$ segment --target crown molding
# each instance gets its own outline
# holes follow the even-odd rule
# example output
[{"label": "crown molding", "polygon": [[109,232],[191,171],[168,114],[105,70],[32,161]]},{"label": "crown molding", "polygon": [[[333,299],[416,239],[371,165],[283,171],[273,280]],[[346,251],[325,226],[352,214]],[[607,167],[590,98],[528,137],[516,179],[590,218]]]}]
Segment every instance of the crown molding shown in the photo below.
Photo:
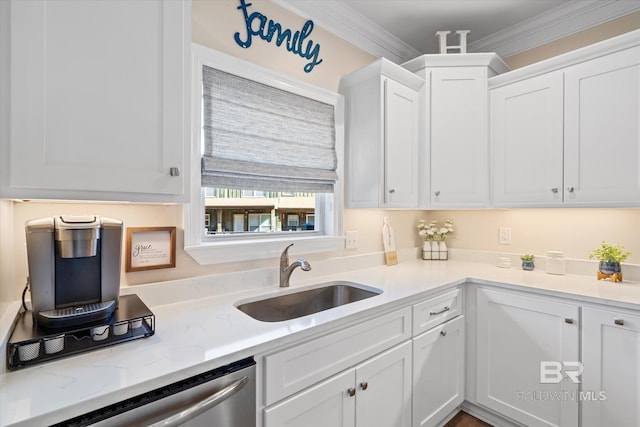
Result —
[{"label": "crown molding", "polygon": [[368,53],[377,57],[383,57],[398,64],[402,63],[421,55],[419,51],[410,46],[357,12],[341,1],[331,0],[309,0],[305,1],[293,0],[271,0],[276,4],[294,13],[307,19],[312,19],[317,25]]},{"label": "crown molding", "polygon": [[[609,21],[640,10],[640,3],[636,0],[575,0],[489,36],[473,42],[468,45],[469,52],[494,52],[503,58],[528,50],[596,26]],[[313,20],[317,25],[361,49],[377,57],[384,57],[400,65],[423,54],[413,48],[339,0],[271,0],[275,3],[300,16]]]},{"label": "crown molding", "polygon": [[495,52],[504,58],[554,41],[588,29],[609,21],[640,10],[640,2],[633,0],[576,0],[552,9],[533,18],[476,41],[469,44],[469,50],[475,52]]}]

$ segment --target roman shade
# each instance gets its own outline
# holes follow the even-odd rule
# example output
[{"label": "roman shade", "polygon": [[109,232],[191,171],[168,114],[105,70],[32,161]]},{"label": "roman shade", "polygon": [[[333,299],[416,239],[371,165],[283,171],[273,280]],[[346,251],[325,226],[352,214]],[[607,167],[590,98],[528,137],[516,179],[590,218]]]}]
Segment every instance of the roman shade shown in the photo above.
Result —
[{"label": "roman shade", "polygon": [[334,106],[211,68],[203,65],[203,110],[204,150],[202,158],[202,186],[210,187],[255,190],[309,192],[333,192],[333,186],[337,179],[336,168]]}]

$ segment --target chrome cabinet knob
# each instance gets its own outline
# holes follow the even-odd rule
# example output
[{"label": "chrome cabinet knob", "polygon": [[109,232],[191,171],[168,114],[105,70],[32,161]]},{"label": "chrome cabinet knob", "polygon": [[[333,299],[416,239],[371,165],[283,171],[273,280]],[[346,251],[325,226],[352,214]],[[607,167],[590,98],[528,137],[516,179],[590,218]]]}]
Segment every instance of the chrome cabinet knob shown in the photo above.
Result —
[{"label": "chrome cabinet knob", "polygon": [[556,187],[555,187],[551,189],[552,193],[554,193],[554,194],[558,193],[559,189]]},{"label": "chrome cabinet knob", "polygon": [[615,320],[614,318],[614,323],[617,325],[623,326],[624,325],[624,321],[625,320],[616,318]]},{"label": "chrome cabinet knob", "polygon": [[444,337],[444,335],[445,337],[447,333],[446,330],[442,330],[440,333],[440,335]]},{"label": "chrome cabinet knob", "polygon": [[439,196],[440,194],[440,192],[441,191],[437,190],[434,192],[435,196]]},{"label": "chrome cabinet knob", "polygon": [[347,391],[348,395],[351,397],[355,396],[356,393],[356,389],[354,388],[349,388]]},{"label": "chrome cabinet knob", "polygon": [[389,192],[391,194],[395,193],[395,189],[390,189]]},{"label": "chrome cabinet knob", "polygon": [[575,321],[571,318],[566,318],[564,319],[565,323],[569,324],[573,324],[574,322]]},{"label": "chrome cabinet knob", "polygon": [[360,383],[360,387],[362,390],[366,390],[368,387],[368,383],[366,382],[362,382]]},{"label": "chrome cabinet knob", "polygon": [[567,190],[570,193],[574,193],[575,189],[574,187],[568,187]]},{"label": "chrome cabinet knob", "polygon": [[180,169],[177,167],[171,167],[170,170],[170,176],[171,176],[175,177],[180,176]]}]

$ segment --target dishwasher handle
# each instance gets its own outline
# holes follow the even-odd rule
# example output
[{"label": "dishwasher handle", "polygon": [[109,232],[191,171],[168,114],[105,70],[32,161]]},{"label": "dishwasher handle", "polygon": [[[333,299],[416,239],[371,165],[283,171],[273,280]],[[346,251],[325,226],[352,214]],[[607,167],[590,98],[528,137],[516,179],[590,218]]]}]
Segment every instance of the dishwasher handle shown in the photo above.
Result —
[{"label": "dishwasher handle", "polygon": [[205,412],[221,403],[243,389],[245,385],[249,382],[249,378],[245,376],[219,391],[218,391],[190,407],[186,409],[148,426],[149,427],[173,427],[178,426]]}]

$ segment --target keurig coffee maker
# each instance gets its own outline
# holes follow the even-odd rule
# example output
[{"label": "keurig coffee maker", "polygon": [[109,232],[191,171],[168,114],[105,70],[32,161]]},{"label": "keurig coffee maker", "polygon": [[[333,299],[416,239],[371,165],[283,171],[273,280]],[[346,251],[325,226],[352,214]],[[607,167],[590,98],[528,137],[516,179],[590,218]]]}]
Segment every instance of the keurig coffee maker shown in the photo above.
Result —
[{"label": "keurig coffee maker", "polygon": [[123,225],[122,221],[103,217],[91,216],[64,215],[31,220],[26,223],[26,232],[27,254],[33,318],[34,323],[48,328],[62,328],[107,319],[117,308],[119,295]]}]

